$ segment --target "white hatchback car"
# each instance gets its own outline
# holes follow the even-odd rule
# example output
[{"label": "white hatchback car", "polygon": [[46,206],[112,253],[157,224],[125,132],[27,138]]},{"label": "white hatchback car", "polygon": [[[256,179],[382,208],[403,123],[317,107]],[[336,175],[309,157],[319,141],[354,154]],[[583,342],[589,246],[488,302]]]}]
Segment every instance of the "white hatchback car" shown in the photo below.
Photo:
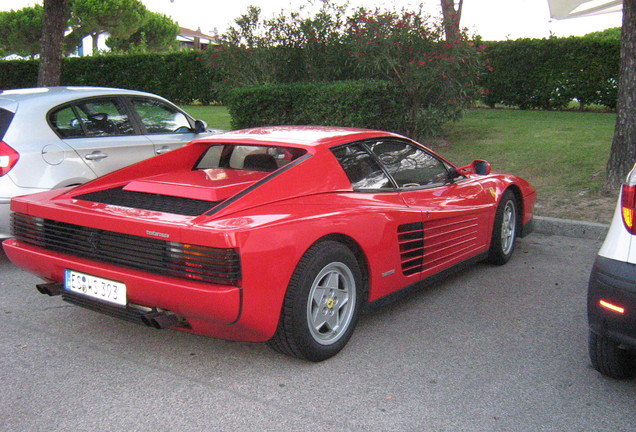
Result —
[{"label": "white hatchback car", "polygon": [[604,375],[614,378],[625,378],[633,376],[636,371],[636,165],[629,174],[626,181],[622,186],[616,209],[608,233],[595,261],[590,277],[588,288],[589,353],[593,367]]},{"label": "white hatchback car", "polygon": [[9,236],[9,205],[11,197],[79,184],[126,166],[182,146],[191,141],[221,131],[208,129],[204,122],[196,120],[167,100],[156,95],[132,90],[86,87],[51,87],[8,90],[0,92],[0,238]]}]

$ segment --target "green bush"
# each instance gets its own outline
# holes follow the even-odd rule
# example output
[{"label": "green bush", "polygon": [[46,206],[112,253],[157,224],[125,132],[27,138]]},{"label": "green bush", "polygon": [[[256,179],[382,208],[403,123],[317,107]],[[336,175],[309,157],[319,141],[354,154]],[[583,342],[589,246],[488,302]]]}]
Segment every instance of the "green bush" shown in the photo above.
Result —
[{"label": "green bush", "polygon": [[235,88],[229,92],[226,103],[231,115],[233,128],[241,128],[274,125],[329,125],[379,129],[403,132],[405,125],[403,114],[403,95],[398,86],[386,81],[338,81],[329,83],[298,83],[283,85],[270,85]]},{"label": "green bush", "polygon": [[37,83],[38,70],[39,62],[35,60],[15,60],[11,61],[0,61],[0,90],[15,88],[22,88],[35,87]]},{"label": "green bush", "polygon": [[[218,88],[219,76],[201,61],[200,54],[194,50],[163,54],[107,55],[88,57],[73,57],[64,59],[62,66],[61,85],[76,86],[100,86],[124,88],[150,92],[158,94],[180,104],[191,103],[195,101],[207,103],[219,100]],[[0,62],[0,89],[33,87],[37,84],[38,60],[28,61],[8,61]]]},{"label": "green bush", "polygon": [[[61,85],[109,86],[153,92],[181,104],[225,102],[227,91],[236,87],[265,85],[269,97],[274,92],[280,93],[278,101],[250,107],[267,124],[286,122],[299,114],[296,101],[286,96],[297,92],[315,102],[321,94],[314,89],[323,89],[321,82],[342,81],[352,82],[361,78],[391,81],[395,84],[385,88],[387,95],[399,94],[402,108],[400,130],[411,135],[427,135],[436,132],[442,120],[457,120],[464,108],[473,101],[478,90],[474,78],[483,58],[472,52],[471,44],[428,42],[417,49],[406,49],[409,35],[394,32],[384,37],[381,44],[372,44],[375,31],[355,32],[350,28],[351,39],[345,42],[313,43],[304,46],[220,47],[209,49],[202,53],[191,51],[157,54],[106,55],[63,59]],[[598,104],[615,110],[616,105],[621,43],[615,38],[559,38],[489,42],[485,46],[488,67],[481,74],[480,85],[484,93],[483,100],[490,106],[500,104],[528,109],[560,109],[576,98],[582,105]],[[0,89],[35,87],[37,82],[38,60],[0,61]],[[367,14],[361,19],[348,22],[350,26],[378,24],[378,29],[398,29],[398,25],[384,26],[383,15]],[[328,108],[312,106],[311,117],[300,117],[294,123],[316,122],[331,113]],[[313,82],[309,91],[302,85],[277,90],[276,84],[300,83]],[[325,97],[338,98],[343,84],[336,84]],[[350,115],[341,119],[328,117],[330,123],[355,123]],[[359,106],[364,95],[357,95],[351,105]],[[364,100],[376,101],[375,108],[379,99],[374,93]],[[345,107],[347,99],[343,95],[337,103]],[[237,124],[255,124],[250,121],[237,120]],[[394,101],[385,101],[382,106],[395,105]],[[264,107],[268,107],[266,112],[258,113]],[[394,21],[401,17],[390,15]],[[339,109],[340,116],[347,110]]]},{"label": "green bush", "polygon": [[501,104],[523,108],[558,109],[565,107],[572,99],[577,99],[582,107],[589,104],[600,104],[613,109],[616,105],[617,88],[620,58],[620,44],[619,40],[579,37],[570,38],[530,39],[487,43],[486,55],[490,63],[490,69],[482,80],[482,86],[486,89],[484,99],[488,105]]}]

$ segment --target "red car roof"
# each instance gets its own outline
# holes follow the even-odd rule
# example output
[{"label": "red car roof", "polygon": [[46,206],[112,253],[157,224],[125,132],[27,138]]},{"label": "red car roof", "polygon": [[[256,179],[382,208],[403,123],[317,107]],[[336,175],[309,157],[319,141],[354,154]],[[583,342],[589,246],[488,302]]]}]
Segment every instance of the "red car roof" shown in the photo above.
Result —
[{"label": "red car roof", "polygon": [[266,143],[283,143],[289,145],[295,145],[313,147],[331,146],[363,139],[381,137],[400,136],[392,133],[377,130],[324,126],[268,126],[257,128],[238,130],[195,141],[196,142],[217,142]]}]

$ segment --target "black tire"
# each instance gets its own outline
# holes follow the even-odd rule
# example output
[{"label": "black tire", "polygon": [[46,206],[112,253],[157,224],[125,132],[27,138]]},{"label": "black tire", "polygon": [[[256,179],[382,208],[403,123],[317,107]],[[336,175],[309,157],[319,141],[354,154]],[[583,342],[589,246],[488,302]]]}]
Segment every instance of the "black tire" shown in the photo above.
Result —
[{"label": "black tire", "polygon": [[314,245],[304,254],[295,270],[288,287],[277,331],[267,344],[274,350],[298,358],[318,362],[336,355],[348,342],[357,323],[362,302],[362,277],[356,258],[350,250],[342,244],[334,241],[324,241]]},{"label": "black tire", "polygon": [[491,241],[487,262],[498,265],[502,265],[508,262],[512,255],[514,250],[519,224],[519,206],[515,195],[511,190],[506,190],[502,196],[496,212]]},{"label": "black tire", "polygon": [[620,379],[633,377],[635,371],[633,354],[626,350],[620,348],[618,344],[606,336],[602,336],[590,331],[588,341],[589,355],[593,368],[604,375],[616,379]]}]

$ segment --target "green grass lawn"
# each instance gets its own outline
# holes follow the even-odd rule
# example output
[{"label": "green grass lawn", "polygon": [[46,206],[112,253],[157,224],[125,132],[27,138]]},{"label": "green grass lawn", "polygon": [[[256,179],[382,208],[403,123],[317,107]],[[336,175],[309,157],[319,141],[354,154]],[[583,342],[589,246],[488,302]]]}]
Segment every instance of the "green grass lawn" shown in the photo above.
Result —
[{"label": "green grass lawn", "polygon": [[475,159],[487,159],[495,171],[514,173],[530,181],[538,190],[537,215],[610,223],[617,193],[607,194],[602,193],[606,165],[612,140],[616,114],[598,113],[503,110],[478,109],[470,111],[462,120],[448,126],[443,137],[431,141],[431,146],[454,163],[466,164]]},{"label": "green grass lawn", "polygon": [[182,106],[182,108],[196,119],[202,120],[206,122],[210,128],[226,129],[231,130],[231,118],[226,107],[214,106],[190,105],[192,106]]},{"label": "green grass lawn", "polygon": [[[475,109],[459,121],[448,125],[443,136],[423,142],[457,165],[465,165],[476,159],[485,159],[490,162],[494,171],[513,173],[521,176],[530,181],[538,190],[536,215],[609,223],[614,208],[617,192],[608,195],[601,192],[605,174],[605,167],[612,139],[616,114],[595,113]],[[198,106],[182,107],[196,118],[206,121],[209,127],[230,129],[230,115],[224,107]]]}]

